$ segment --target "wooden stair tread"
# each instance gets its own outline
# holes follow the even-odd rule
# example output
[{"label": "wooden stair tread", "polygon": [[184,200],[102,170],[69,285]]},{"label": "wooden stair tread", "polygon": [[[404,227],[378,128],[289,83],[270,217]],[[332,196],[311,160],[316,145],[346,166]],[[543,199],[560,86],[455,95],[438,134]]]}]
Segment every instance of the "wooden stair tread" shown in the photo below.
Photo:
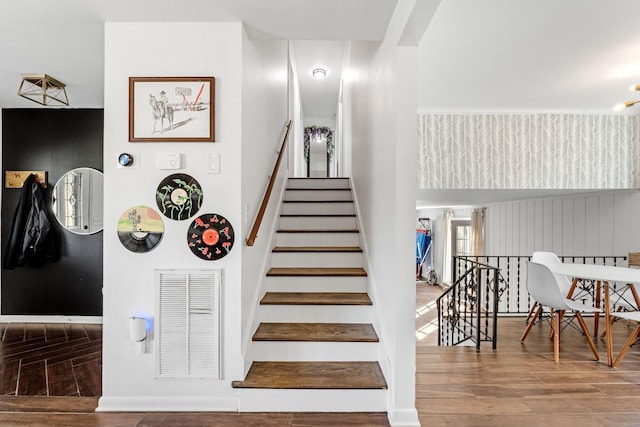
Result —
[{"label": "wooden stair tread", "polygon": [[288,252],[323,253],[327,252],[331,253],[348,252],[363,252],[362,248],[358,247],[346,246],[315,246],[311,247],[301,246],[283,246],[281,247],[274,247],[272,252]]},{"label": "wooden stair tread", "polygon": [[387,385],[378,362],[253,362],[253,363],[244,381],[232,381],[233,388],[299,389],[386,389]]},{"label": "wooden stair tread", "polygon": [[284,200],[283,203],[321,203],[319,204],[328,203],[354,203],[353,200]]},{"label": "wooden stair tread", "polygon": [[280,217],[292,218],[293,217],[312,217],[331,218],[336,217],[343,218],[354,217],[357,215],[353,214],[321,214],[313,213],[311,214],[281,214]]},{"label": "wooden stair tread", "polygon": [[351,191],[351,188],[333,188],[329,187],[327,188],[291,188],[287,187],[285,191]]},{"label": "wooden stair tread", "polygon": [[309,342],[378,342],[379,340],[374,328],[371,324],[347,323],[261,323],[258,327],[253,337],[253,341],[286,341]]},{"label": "wooden stair tread", "polygon": [[321,267],[310,268],[274,267],[267,272],[267,276],[308,276],[335,277],[349,276],[352,277],[359,277],[368,276],[365,270],[361,268],[319,268]]},{"label": "wooden stair tread", "polygon": [[367,293],[347,292],[267,292],[262,299],[260,303],[263,305],[373,305]]},{"label": "wooden stair tread", "polygon": [[359,233],[359,229],[280,229],[275,232],[282,233]]}]

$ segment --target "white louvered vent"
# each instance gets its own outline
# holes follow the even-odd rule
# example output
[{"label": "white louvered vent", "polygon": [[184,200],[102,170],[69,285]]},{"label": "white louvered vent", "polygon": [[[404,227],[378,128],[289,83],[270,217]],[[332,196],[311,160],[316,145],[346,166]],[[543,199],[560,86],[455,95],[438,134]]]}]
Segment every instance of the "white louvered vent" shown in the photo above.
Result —
[{"label": "white louvered vent", "polygon": [[219,321],[220,269],[210,269],[208,270],[156,270],[156,378],[220,378],[220,344]]}]

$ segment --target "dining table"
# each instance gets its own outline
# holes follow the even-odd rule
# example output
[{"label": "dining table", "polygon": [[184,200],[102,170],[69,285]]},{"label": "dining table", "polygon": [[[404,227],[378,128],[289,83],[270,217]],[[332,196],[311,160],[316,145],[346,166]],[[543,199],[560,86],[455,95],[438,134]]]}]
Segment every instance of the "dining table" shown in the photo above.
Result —
[{"label": "dining table", "polygon": [[[580,280],[591,280],[596,282],[596,293],[594,299],[594,305],[598,308],[603,301],[605,314],[606,334],[607,356],[609,366],[613,366],[613,349],[612,334],[610,329],[612,325],[611,317],[610,288],[612,283],[622,284],[622,286],[629,286],[632,294],[635,300],[636,307],[640,309],[640,299],[635,288],[636,285],[640,285],[640,269],[617,266],[573,263],[561,263],[547,266],[553,273],[567,276],[572,278],[572,285],[566,298],[571,298]],[[596,336],[597,334],[597,323],[598,315],[596,314],[594,326]],[[599,292],[602,288],[602,294]]]}]

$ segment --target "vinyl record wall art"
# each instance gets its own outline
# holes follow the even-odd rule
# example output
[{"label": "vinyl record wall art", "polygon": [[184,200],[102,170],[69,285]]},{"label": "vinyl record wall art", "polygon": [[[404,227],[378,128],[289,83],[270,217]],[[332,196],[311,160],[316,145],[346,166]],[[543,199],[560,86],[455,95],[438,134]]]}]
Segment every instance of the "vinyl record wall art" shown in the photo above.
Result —
[{"label": "vinyl record wall art", "polygon": [[194,216],[198,211],[202,205],[203,195],[202,189],[198,181],[189,175],[177,173],[166,177],[159,185],[156,192],[156,200],[158,208],[163,215],[174,220],[185,220]]},{"label": "vinyl record wall art", "polygon": [[119,219],[117,229],[118,236],[123,246],[130,251],[138,253],[145,253],[150,251],[156,247],[160,242],[163,236],[164,230],[164,225],[161,216],[154,210],[146,206],[135,206],[126,210]]},{"label": "vinyl record wall art", "polygon": [[195,255],[204,260],[216,260],[225,256],[231,251],[234,241],[234,231],[232,226],[226,218],[218,214],[204,214],[195,219],[190,226],[187,235],[188,246]]}]

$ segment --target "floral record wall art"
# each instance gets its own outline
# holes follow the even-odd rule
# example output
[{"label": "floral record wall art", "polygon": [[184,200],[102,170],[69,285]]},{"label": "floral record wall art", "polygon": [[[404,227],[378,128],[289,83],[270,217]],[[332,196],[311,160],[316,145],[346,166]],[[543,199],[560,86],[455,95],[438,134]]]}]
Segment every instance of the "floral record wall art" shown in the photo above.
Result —
[{"label": "floral record wall art", "polygon": [[187,238],[188,246],[195,255],[204,260],[216,260],[225,256],[231,251],[234,241],[234,231],[229,221],[221,215],[217,214],[204,214],[195,219],[192,223],[187,233]]},{"label": "floral record wall art", "polygon": [[156,200],[158,207],[163,215],[174,220],[183,220],[188,219],[195,215],[202,205],[203,193],[200,185],[196,179],[186,174],[174,174],[165,178],[159,185],[156,192]]},{"label": "floral record wall art", "polygon": [[326,127],[320,127],[313,125],[315,126],[305,127],[304,130],[304,158],[307,163],[309,159],[310,146],[311,140],[321,139],[322,137],[326,137],[327,153],[329,160],[332,160],[335,150],[335,146],[333,142],[333,132],[330,128]]}]

